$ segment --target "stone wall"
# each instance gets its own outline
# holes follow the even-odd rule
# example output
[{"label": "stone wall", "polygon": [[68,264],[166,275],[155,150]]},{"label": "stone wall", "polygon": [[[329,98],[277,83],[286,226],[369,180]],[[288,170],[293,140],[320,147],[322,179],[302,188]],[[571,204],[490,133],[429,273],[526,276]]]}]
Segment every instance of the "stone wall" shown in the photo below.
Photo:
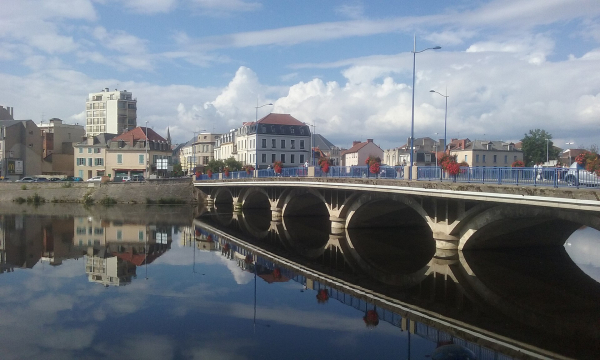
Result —
[{"label": "stone wall", "polygon": [[189,204],[196,204],[200,195],[193,185],[190,178],[171,180],[151,180],[144,182],[104,183],[92,182],[59,182],[37,183],[0,183],[0,202],[12,202],[19,198],[25,198],[32,197],[36,194],[44,198],[46,202],[83,202],[84,197],[89,196],[94,202],[98,202],[107,197],[114,199],[119,203],[146,204],[150,200],[154,202],[166,199],[176,199]]}]

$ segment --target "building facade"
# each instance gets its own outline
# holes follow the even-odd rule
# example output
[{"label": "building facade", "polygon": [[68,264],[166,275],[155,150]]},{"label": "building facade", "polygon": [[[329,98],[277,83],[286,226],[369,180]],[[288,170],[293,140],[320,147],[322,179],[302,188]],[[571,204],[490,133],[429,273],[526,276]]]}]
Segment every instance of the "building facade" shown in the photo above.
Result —
[{"label": "building facade", "polygon": [[354,141],[353,146],[349,149],[342,152],[342,158],[343,166],[348,166],[365,165],[365,161],[371,156],[383,158],[383,150],[373,142],[373,139],[367,139],[367,142]]},{"label": "building facade", "polygon": [[311,152],[311,134],[309,126],[287,114],[270,113],[270,114],[255,122],[244,123],[240,128],[236,129],[233,141],[232,156],[245,165],[251,165],[258,169],[264,169],[276,161],[280,161],[284,167],[294,167],[301,166],[305,161],[310,160]]},{"label": "building facade", "polygon": [[28,176],[33,176],[42,174],[42,143],[40,131],[37,125],[31,120],[0,120],[0,177],[8,177],[13,180]]},{"label": "building facade", "polygon": [[102,133],[120,134],[136,128],[137,124],[137,99],[132,98],[132,93],[125,90],[121,91],[110,91],[107,87],[99,93],[90,93],[86,102],[86,136],[95,136]]},{"label": "building facade", "polygon": [[319,134],[314,134],[313,136],[314,142],[313,147],[315,151],[320,151],[326,157],[331,160],[333,166],[341,166],[341,149],[333,144],[323,136]]},{"label": "building facade", "polygon": [[55,118],[51,118],[47,124],[42,123],[38,126],[41,132],[42,140],[42,174],[74,176],[74,150],[73,143],[80,142],[85,135],[85,130],[83,126],[77,125],[64,124],[62,120]]},{"label": "building facade", "polygon": [[121,135],[103,134],[93,137],[89,137],[84,141],[74,145],[75,151],[75,175],[85,180],[97,176],[107,176],[111,178],[127,176],[141,175],[146,177],[163,176],[172,170],[172,154],[170,142],[149,128],[139,127]]},{"label": "building facade", "polygon": [[208,132],[202,132],[196,135],[181,148],[179,154],[179,160],[182,166],[182,170],[189,175],[193,174],[197,170],[202,171],[205,165],[207,165],[210,161],[214,159],[215,153],[215,145],[221,137],[221,134],[216,134]]},{"label": "building facade", "polygon": [[508,143],[501,141],[477,140],[466,142],[461,147],[460,145],[450,150],[450,155],[455,155],[459,163],[463,162],[467,163],[469,167],[479,167],[483,166],[492,167],[510,167],[515,160],[523,161],[523,152],[515,147],[515,143]]}]

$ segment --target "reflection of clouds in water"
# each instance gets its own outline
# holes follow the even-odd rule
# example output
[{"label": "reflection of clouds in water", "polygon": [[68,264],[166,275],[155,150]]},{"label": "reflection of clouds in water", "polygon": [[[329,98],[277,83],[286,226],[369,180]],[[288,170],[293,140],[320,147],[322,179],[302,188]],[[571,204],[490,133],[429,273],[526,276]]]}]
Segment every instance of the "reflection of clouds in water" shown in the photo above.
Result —
[{"label": "reflection of clouds in water", "polygon": [[166,336],[160,336],[149,334],[137,334],[137,335],[125,338],[122,340],[121,344],[107,343],[100,342],[94,346],[94,349],[108,359],[158,359],[165,360],[174,358],[174,345],[172,340]]},{"label": "reflection of clouds in water", "polygon": [[55,266],[49,265],[48,263],[41,261],[36,264],[30,271],[34,273],[35,275],[43,277],[62,278],[72,278],[82,276],[82,272],[81,270],[83,266],[82,262],[84,258],[83,256],[79,259],[69,259],[62,262],[62,264]]},{"label": "reflection of clouds in water", "polygon": [[238,266],[236,262],[231,260],[224,257],[219,254],[213,253],[218,256],[220,261],[225,264],[232,274],[237,284],[240,285],[246,284],[254,280],[254,274],[248,272],[243,270]]},{"label": "reflection of clouds in water", "polygon": [[203,333],[201,337],[191,338],[191,346],[183,351],[183,357],[185,358],[203,360],[203,359],[220,360],[243,360],[249,358],[243,355],[246,349],[257,346],[256,343],[246,338],[229,338],[224,343],[223,337],[227,335],[219,332],[213,332],[211,333]]},{"label": "reflection of clouds in water", "polygon": [[48,294],[31,301],[30,306],[32,310],[36,310],[42,312],[56,313],[56,312],[64,310],[72,310],[75,300],[72,296],[61,294]]},{"label": "reflection of clouds in water", "polygon": [[600,231],[587,227],[573,233],[566,242],[565,248],[571,259],[588,275],[600,283]]}]

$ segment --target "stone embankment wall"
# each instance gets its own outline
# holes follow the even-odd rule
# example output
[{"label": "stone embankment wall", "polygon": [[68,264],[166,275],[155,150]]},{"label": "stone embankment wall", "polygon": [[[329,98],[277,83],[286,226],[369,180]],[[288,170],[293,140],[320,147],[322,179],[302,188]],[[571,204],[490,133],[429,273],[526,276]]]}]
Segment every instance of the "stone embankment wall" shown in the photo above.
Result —
[{"label": "stone embankment wall", "polygon": [[96,204],[106,198],[114,199],[117,203],[144,204],[150,202],[159,202],[160,200],[173,199],[190,204],[198,203],[200,194],[193,186],[191,179],[184,179],[162,180],[151,180],[144,182],[107,183],[89,182],[59,182],[37,183],[0,183],[0,202],[13,202],[20,198],[32,197],[36,194],[45,199],[46,202],[64,202],[68,203],[83,202],[86,197],[90,197]]}]

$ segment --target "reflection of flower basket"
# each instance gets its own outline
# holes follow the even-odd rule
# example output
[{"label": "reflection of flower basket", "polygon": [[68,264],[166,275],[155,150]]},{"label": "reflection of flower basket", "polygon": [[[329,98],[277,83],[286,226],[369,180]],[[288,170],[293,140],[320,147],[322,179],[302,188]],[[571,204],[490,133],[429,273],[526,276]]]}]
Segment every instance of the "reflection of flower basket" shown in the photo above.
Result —
[{"label": "reflection of flower basket", "polygon": [[211,235],[208,235],[206,239],[208,241],[212,241],[213,239]]},{"label": "reflection of flower basket", "polygon": [[371,328],[377,326],[379,322],[379,318],[377,313],[376,310],[368,310],[363,318],[363,320],[367,327]]},{"label": "reflection of flower basket", "polygon": [[252,264],[254,261],[253,257],[251,255],[247,255],[244,260],[246,264]]},{"label": "reflection of flower basket", "polygon": [[278,268],[276,268],[274,269],[272,274],[275,279],[281,279],[281,270]]},{"label": "reflection of flower basket", "polygon": [[223,244],[222,251],[225,253],[229,251],[230,249],[230,245],[226,243],[224,246]]},{"label": "reflection of flower basket", "polygon": [[200,230],[195,230],[195,236],[200,236],[201,234]]},{"label": "reflection of flower basket", "polygon": [[328,290],[326,289],[320,289],[317,294],[316,297],[318,301],[318,303],[323,304],[327,302],[329,298]]},{"label": "reflection of flower basket", "polygon": [[196,179],[199,179],[201,175],[202,174],[198,171],[196,171],[195,174]]}]

